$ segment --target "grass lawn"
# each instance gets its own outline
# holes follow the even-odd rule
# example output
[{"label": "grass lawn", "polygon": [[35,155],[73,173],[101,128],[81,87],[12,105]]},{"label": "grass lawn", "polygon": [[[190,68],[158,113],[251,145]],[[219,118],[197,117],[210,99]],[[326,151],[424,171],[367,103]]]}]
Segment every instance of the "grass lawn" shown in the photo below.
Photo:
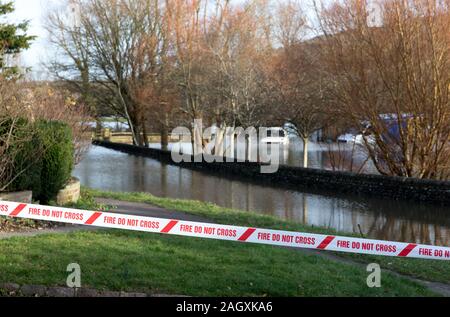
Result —
[{"label": "grass lawn", "polygon": [[[127,201],[149,203],[169,209],[181,211],[205,217],[222,224],[249,226],[261,228],[266,228],[314,233],[335,234],[340,234],[346,236],[352,236],[352,234],[344,233],[339,233],[330,229],[324,228],[307,226],[293,222],[281,220],[274,217],[220,207],[214,204],[196,201],[181,200],[156,197],[146,193],[124,193],[104,192],[88,189],[83,189],[83,194],[85,198],[83,208],[87,208],[92,205],[92,199],[89,198],[94,196],[99,197],[110,198]],[[430,281],[442,282],[450,284],[450,261],[427,260],[364,255],[339,253],[339,256],[346,257],[364,263],[378,263],[383,268],[391,270],[403,274]]]},{"label": "grass lawn", "polygon": [[[20,284],[59,285],[64,286],[67,277],[66,266],[71,263],[77,263],[81,265],[83,287],[115,291],[135,291],[196,296],[431,296],[436,295],[417,283],[383,272],[380,288],[368,288],[366,282],[368,274],[364,267],[337,262],[315,255],[310,255],[290,249],[268,246],[116,230],[101,230],[47,235],[30,238],[23,237],[0,240],[0,283],[11,282]],[[77,206],[83,209],[105,208],[107,206],[96,206],[92,197],[99,196],[131,201],[152,203],[163,207],[198,214],[223,223],[315,232],[324,232],[319,228],[310,228],[264,216],[221,208],[211,204],[158,198],[147,194],[124,194],[104,193],[83,188],[83,198]],[[413,265],[399,264],[406,271],[414,271]],[[445,264],[426,261],[431,265],[439,266]],[[435,274],[442,278],[443,274]]]},{"label": "grass lawn", "polygon": [[368,288],[366,284],[367,273],[363,268],[334,262],[317,256],[307,255],[283,248],[180,237],[112,230],[114,231],[82,232],[60,235],[48,235],[31,238],[14,238],[0,241],[0,282],[13,282],[21,284],[64,285],[67,277],[66,268],[69,263],[77,263],[81,265],[83,286],[116,291],[142,291],[146,292],[198,296],[422,296],[435,295],[416,283],[387,274],[382,274],[382,287],[378,289]]}]

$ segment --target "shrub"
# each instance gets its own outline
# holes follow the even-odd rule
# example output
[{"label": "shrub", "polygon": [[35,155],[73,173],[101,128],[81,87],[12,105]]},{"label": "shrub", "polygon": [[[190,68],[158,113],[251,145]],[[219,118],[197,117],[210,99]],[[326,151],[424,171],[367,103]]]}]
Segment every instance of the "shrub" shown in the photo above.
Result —
[{"label": "shrub", "polygon": [[10,191],[32,190],[34,194],[39,195],[41,190],[41,180],[42,162],[41,158],[42,154],[42,145],[36,135],[33,135],[29,141],[23,144],[19,151],[16,152],[14,156],[14,165],[13,172],[14,176],[17,176],[9,188]]},{"label": "shrub", "polygon": [[[38,200],[42,203],[47,203],[55,198],[58,192],[67,182],[70,178],[74,162],[74,149],[71,130],[67,124],[55,121],[48,121],[42,120],[30,125],[26,119],[20,119],[14,123],[12,135],[13,140],[26,140],[19,143],[12,143],[8,150],[9,155],[11,155],[13,161],[11,174],[15,177],[11,184],[6,188],[8,191],[33,190],[33,199]],[[0,134],[12,127],[12,121],[8,124],[0,125]]]},{"label": "shrub", "polygon": [[33,126],[26,119],[20,118],[2,120],[0,124],[0,144],[2,144],[1,153],[2,162],[1,163],[1,181],[0,188],[10,191],[27,190],[35,189],[38,193],[40,189],[40,181],[41,163],[40,156],[42,152],[41,143],[33,131]]},{"label": "shrub", "polygon": [[74,148],[72,140],[72,133],[70,128],[67,124],[55,121],[38,121],[36,130],[41,143],[43,147],[42,165],[41,174],[41,187],[38,195],[33,196],[42,203],[46,203],[55,198],[58,192],[67,182],[71,176],[72,169],[74,164]]}]

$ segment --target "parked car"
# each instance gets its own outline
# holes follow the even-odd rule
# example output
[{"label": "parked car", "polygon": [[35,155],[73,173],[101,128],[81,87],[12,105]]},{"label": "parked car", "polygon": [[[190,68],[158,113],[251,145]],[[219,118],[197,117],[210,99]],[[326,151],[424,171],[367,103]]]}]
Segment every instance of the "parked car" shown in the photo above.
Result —
[{"label": "parked car", "polygon": [[268,128],[267,135],[268,136],[261,139],[261,143],[274,144],[289,144],[289,137],[287,131],[280,127],[271,127],[273,128]]},{"label": "parked car", "polygon": [[348,133],[341,135],[337,138],[337,142],[340,143],[350,143],[355,141],[356,136],[352,134]]}]

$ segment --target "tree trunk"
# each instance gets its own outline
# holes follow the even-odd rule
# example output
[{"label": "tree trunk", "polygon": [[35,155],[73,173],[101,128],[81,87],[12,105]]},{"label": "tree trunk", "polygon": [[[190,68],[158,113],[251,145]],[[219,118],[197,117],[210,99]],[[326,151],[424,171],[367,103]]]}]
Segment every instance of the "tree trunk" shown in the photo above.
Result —
[{"label": "tree trunk", "polygon": [[305,138],[304,136],[303,141],[303,156],[304,154],[303,161],[303,166],[304,168],[308,168],[308,152],[309,138]]},{"label": "tree trunk", "polygon": [[163,151],[167,151],[168,150],[169,140],[169,135],[167,126],[164,123],[161,127],[161,148]]},{"label": "tree trunk", "polygon": [[161,149],[165,151],[169,150],[168,149],[169,141],[169,130],[168,132],[169,126],[169,117],[167,111],[164,115],[164,121],[161,126]]},{"label": "tree trunk", "polygon": [[142,133],[141,126],[137,121],[134,125],[135,129],[136,139],[136,146],[143,146],[142,137]]},{"label": "tree trunk", "polygon": [[142,137],[143,139],[143,145],[148,148],[149,147],[149,143],[148,138],[147,129],[145,119],[144,122],[141,124],[143,125],[142,129],[143,133]]},{"label": "tree trunk", "polygon": [[128,108],[128,106],[125,100],[121,90],[121,89],[120,85],[117,89],[120,99],[124,112],[130,128],[132,135],[133,141],[133,145],[139,145],[139,132],[137,133],[135,129],[135,123]]}]

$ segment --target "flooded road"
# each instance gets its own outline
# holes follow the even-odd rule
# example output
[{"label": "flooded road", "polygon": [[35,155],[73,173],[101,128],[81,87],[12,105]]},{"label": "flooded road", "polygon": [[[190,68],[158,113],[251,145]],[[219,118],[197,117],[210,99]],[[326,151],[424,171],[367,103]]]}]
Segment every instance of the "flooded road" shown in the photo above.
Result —
[{"label": "flooded road", "polygon": [[[211,202],[221,206],[271,215],[305,224],[330,228],[345,232],[359,233],[360,229],[366,237],[390,240],[449,246],[450,242],[450,207],[403,201],[392,201],[385,199],[380,199],[315,192],[304,192],[274,187],[257,185],[243,181],[226,179],[174,166],[164,164],[156,160],[134,156],[100,147],[93,146],[84,159],[75,169],[74,176],[78,177],[84,186],[102,190],[130,192],[147,192],[157,196],[205,201]],[[319,160],[327,162],[327,151],[315,151],[311,155],[317,167]]]},{"label": "flooded road", "polygon": [[[368,158],[368,155],[361,145],[350,143],[320,143],[310,142],[308,146],[309,147],[308,158],[308,167],[329,170],[339,170],[361,172],[374,174],[378,173],[372,163]],[[277,145],[279,144],[267,145],[269,154],[272,149],[276,149],[278,153],[278,161],[280,164],[298,167],[303,167],[303,142],[298,138],[289,138],[289,145]],[[181,153],[192,154],[192,144],[184,142],[180,143],[170,143],[167,150],[173,150],[175,146],[177,152],[181,150]],[[235,154],[235,158],[240,157],[237,153],[239,147],[244,154],[246,150],[246,144],[236,145]],[[157,143],[153,143],[148,147],[156,149],[161,149],[161,145]],[[254,153],[259,151],[256,146],[252,146]],[[253,158],[257,155],[253,154]]]}]

